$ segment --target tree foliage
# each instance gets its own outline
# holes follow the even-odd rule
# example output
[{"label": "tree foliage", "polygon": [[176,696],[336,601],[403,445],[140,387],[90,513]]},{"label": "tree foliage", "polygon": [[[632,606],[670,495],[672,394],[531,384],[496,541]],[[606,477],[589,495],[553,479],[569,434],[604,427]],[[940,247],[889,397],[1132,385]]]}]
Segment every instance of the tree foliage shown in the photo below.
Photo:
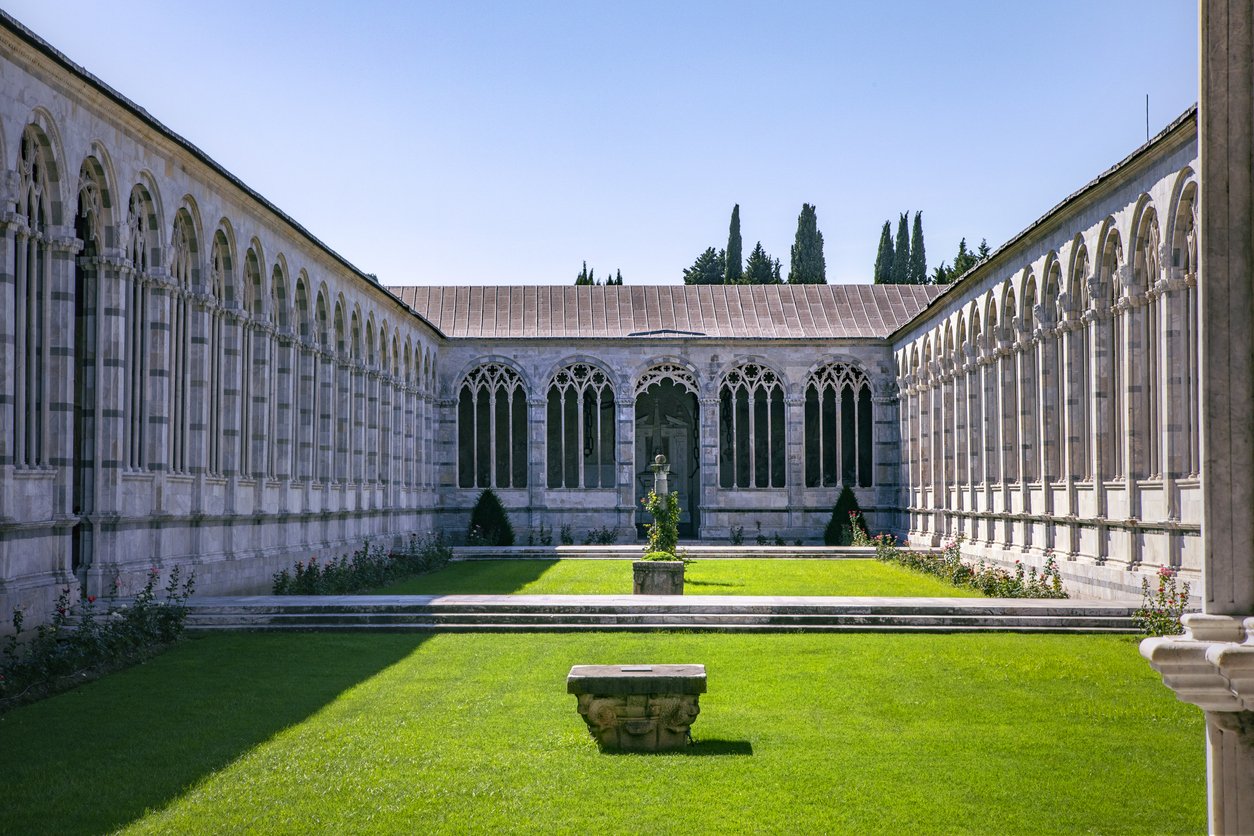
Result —
[{"label": "tree foliage", "polygon": [[[595,270],[589,270],[585,260],[581,270],[576,277],[574,284],[577,286],[598,286],[602,284],[600,280],[595,278]],[[618,269],[615,276],[607,277],[604,283],[607,286],[611,286],[622,285],[621,269]]]},{"label": "tree foliage", "polygon": [[746,263],[744,274],[744,283],[751,284],[781,284],[780,263],[779,259],[772,259],[766,252],[759,241],[751,252]]},{"label": "tree foliage", "polygon": [[991,252],[986,240],[982,240],[978,251],[974,252],[967,249],[966,241],[964,237],[960,242],[951,267],[944,262],[934,270],[930,280],[935,284],[948,284],[959,278],[972,268],[989,257]]},{"label": "tree foliage", "polygon": [[927,283],[927,271],[926,258],[921,219],[921,211],[916,211],[914,217],[910,245],[909,274],[909,284],[923,285]]},{"label": "tree foliage", "polygon": [[711,246],[697,257],[692,266],[683,270],[684,283],[689,285],[704,284],[722,284],[725,277],[725,267],[726,255],[724,250],[716,250]]},{"label": "tree foliage", "polygon": [[[857,499],[850,487],[846,485],[839,495],[824,533],[824,541],[827,546],[845,546],[850,545],[853,539],[853,525],[857,524],[866,534],[865,524],[862,518]],[[851,518],[850,512],[856,512],[858,516]]]},{"label": "tree foliage", "polygon": [[795,240],[791,249],[790,270],[787,281],[791,284],[825,284],[826,280],[822,233],[817,229],[817,219],[815,206],[805,203],[799,215]]},{"label": "tree foliage", "polygon": [[894,253],[891,223],[886,220],[883,225],[881,237],[874,268],[874,284],[887,284],[892,282],[892,273]]},{"label": "tree foliage", "polygon": [[908,284],[910,279],[910,261],[908,227],[908,212],[900,215],[897,230],[893,262],[892,283],[897,284]]},{"label": "tree foliage", "polygon": [[724,284],[743,284],[742,243],[739,207],[737,203],[733,209],[730,222],[728,242],[725,252],[725,265]]},{"label": "tree foliage", "polygon": [[512,546],[515,542],[513,529],[505,510],[498,496],[489,488],[481,492],[471,513],[467,537],[467,541],[472,545],[497,546]]}]

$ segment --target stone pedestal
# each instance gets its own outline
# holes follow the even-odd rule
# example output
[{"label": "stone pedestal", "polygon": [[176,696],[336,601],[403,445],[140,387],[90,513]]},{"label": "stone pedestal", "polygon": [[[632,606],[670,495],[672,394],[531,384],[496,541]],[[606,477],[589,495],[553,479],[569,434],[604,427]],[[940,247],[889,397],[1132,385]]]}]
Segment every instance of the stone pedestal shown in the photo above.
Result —
[{"label": "stone pedestal", "polygon": [[680,561],[660,561],[642,560],[633,562],[633,594],[678,595],[682,595],[684,586],[684,563]]},{"label": "stone pedestal", "polygon": [[578,711],[602,749],[614,751],[660,752],[682,750],[691,741],[690,728],[699,713],[699,694],[706,692],[706,676],[704,664],[682,665],[579,665],[572,667],[567,680],[568,693],[576,695]]}]

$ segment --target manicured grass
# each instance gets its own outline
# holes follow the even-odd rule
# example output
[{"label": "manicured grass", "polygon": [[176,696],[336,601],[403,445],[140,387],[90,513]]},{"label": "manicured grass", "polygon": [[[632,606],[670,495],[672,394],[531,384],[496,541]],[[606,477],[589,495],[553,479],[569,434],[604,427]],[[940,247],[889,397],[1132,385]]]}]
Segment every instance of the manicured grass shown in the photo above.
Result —
[{"label": "manicured grass", "polygon": [[[644,833],[808,832],[1167,833],[1205,830],[1203,726],[1200,710],[1177,702],[1137,653],[1134,638],[1105,636],[600,634],[464,635],[228,635],[193,639],[142,666],[0,717],[0,830],[17,833],[151,832]],[[689,753],[655,756],[602,754],[589,737],[563,684],[572,663],[704,662],[711,678]]]},{"label": "manicured grass", "polygon": [[[904,596],[909,597],[984,597],[976,590],[956,588],[933,577],[869,559],[815,560],[785,559],[712,559],[691,561],[685,568],[685,594],[754,595]],[[384,594],[626,594],[632,591],[632,568],[630,560],[511,560],[458,561],[437,572],[421,575],[375,591]]]}]

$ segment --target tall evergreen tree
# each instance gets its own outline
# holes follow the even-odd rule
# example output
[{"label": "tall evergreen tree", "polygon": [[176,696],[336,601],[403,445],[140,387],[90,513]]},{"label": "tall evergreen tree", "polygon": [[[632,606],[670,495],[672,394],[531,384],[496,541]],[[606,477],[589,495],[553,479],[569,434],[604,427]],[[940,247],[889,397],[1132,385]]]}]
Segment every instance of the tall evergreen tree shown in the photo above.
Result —
[{"label": "tall evergreen tree", "polygon": [[817,226],[816,208],[806,202],[800,212],[794,244],[791,249],[790,270],[787,281],[791,284],[826,284],[825,261],[823,253],[823,237]]},{"label": "tall evergreen tree", "polygon": [[616,269],[616,274],[614,278],[607,280],[607,285],[621,286],[623,285],[623,281],[621,273],[621,269]]},{"label": "tall evergreen tree", "polygon": [[759,241],[749,255],[744,272],[744,281],[748,284],[780,284],[780,265],[778,259],[772,259],[766,252]]},{"label": "tall evergreen tree", "polygon": [[684,284],[721,284],[725,276],[725,251],[721,250],[716,251],[713,247],[709,247],[701,254],[697,258],[691,267],[683,270]]},{"label": "tall evergreen tree", "polygon": [[910,246],[910,257],[909,280],[911,284],[923,285],[927,283],[926,258],[921,219],[921,211],[916,211],[914,216]]},{"label": "tall evergreen tree", "polygon": [[978,261],[983,261],[989,258],[991,254],[991,249],[988,244],[986,239],[982,239],[980,244],[976,253],[976,257]]},{"label": "tall evergreen tree", "polygon": [[592,279],[587,267],[586,261],[584,261],[580,272],[576,277],[574,284],[577,286],[592,285],[593,283]]},{"label": "tall evergreen tree", "polygon": [[725,269],[724,284],[743,284],[742,242],[739,209],[737,203],[733,209],[730,222],[728,243],[725,253]]},{"label": "tall evergreen tree", "polygon": [[908,226],[908,213],[900,215],[897,231],[893,261],[892,284],[906,284],[910,282],[910,268]]},{"label": "tall evergreen tree", "polygon": [[892,283],[892,268],[894,255],[891,223],[886,220],[883,225],[881,237],[874,268],[874,283],[879,284]]}]

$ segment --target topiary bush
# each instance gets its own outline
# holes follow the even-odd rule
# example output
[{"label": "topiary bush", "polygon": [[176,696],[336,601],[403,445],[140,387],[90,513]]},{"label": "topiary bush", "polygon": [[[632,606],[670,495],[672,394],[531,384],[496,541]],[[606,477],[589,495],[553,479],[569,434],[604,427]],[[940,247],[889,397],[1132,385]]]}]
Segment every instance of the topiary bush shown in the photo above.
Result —
[{"label": "topiary bush", "polygon": [[824,536],[825,546],[848,546],[854,541],[853,533],[855,525],[863,535],[867,533],[857,499],[850,487],[844,486],[833,509],[831,517],[825,529]]},{"label": "topiary bush", "polygon": [[472,545],[495,546],[513,546],[515,541],[513,529],[506,512],[495,492],[489,488],[481,492],[471,513],[467,537],[467,542]]}]

